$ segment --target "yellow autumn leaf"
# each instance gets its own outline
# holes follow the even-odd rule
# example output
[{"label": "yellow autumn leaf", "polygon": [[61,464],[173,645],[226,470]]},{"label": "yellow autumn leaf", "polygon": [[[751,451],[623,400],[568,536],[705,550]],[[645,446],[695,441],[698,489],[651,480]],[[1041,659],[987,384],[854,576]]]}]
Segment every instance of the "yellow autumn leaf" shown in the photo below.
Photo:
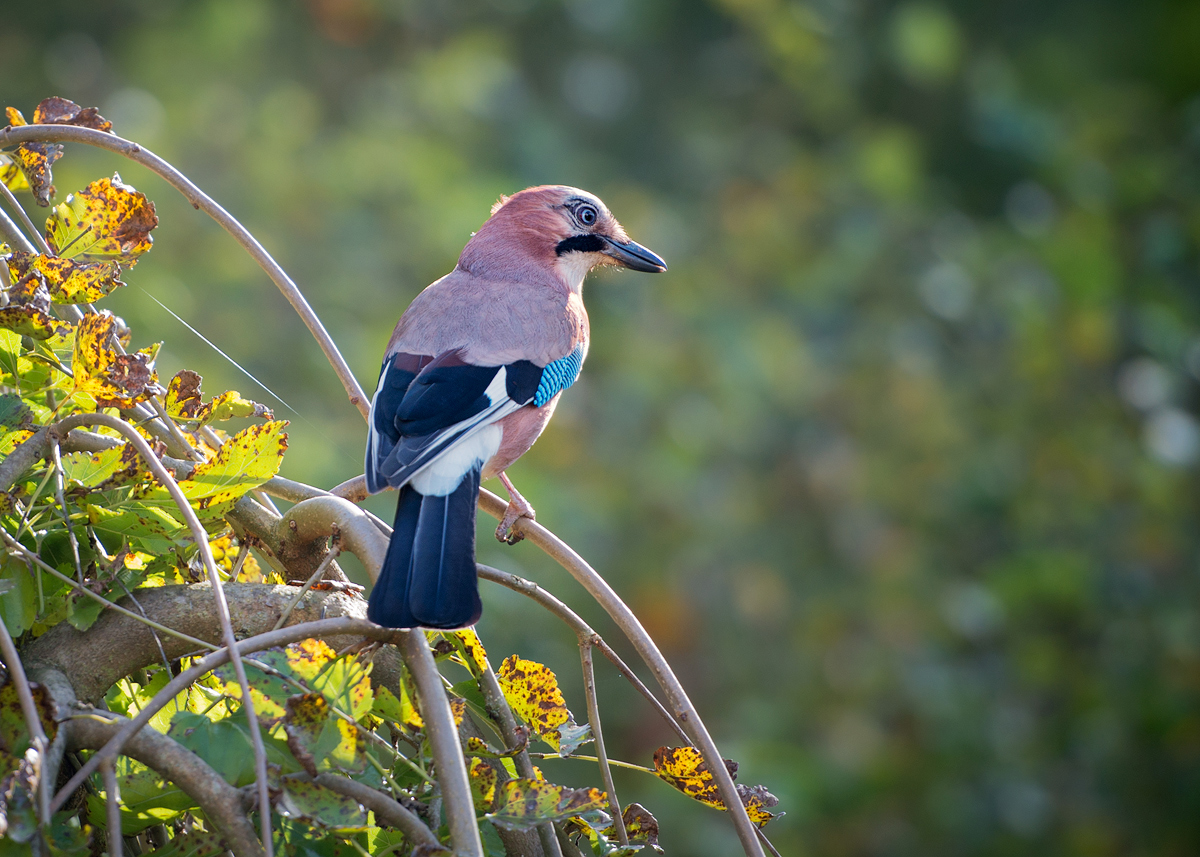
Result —
[{"label": "yellow autumn leaf", "polygon": [[131,354],[122,354],[116,349],[119,341],[116,329],[116,318],[108,311],[85,315],[78,325],[72,359],[75,390],[94,397],[98,407],[128,408],[151,397],[160,390],[154,366],[158,344]]},{"label": "yellow autumn leaf", "polygon": [[605,793],[594,788],[572,789],[544,781],[517,778],[506,781],[499,788],[495,811],[486,815],[493,823],[508,829],[529,829],[547,821],[559,821],[588,812],[607,808],[607,798]]},{"label": "yellow autumn leaf", "polygon": [[164,402],[168,414],[178,421],[203,425],[216,420],[225,420],[235,417],[251,417],[273,419],[272,410],[263,405],[241,397],[237,391],[229,391],[215,397],[208,403],[203,402],[200,375],[190,370],[183,370],[175,375],[169,382]]},{"label": "yellow autumn leaf", "polygon": [[502,691],[515,713],[528,723],[540,738],[558,751],[560,744],[559,727],[568,722],[570,716],[553,672],[544,665],[512,655],[503,662],[497,674]]},{"label": "yellow autumn leaf", "polygon": [[477,677],[490,669],[485,649],[476,631],[472,627],[459,630],[442,632],[442,635],[456,646],[464,656],[464,660],[469,670]]},{"label": "yellow autumn leaf", "polygon": [[473,800],[476,811],[483,813],[492,810],[494,801],[498,776],[495,769],[478,757],[473,757],[469,759],[468,770]]},{"label": "yellow autumn leaf", "polygon": [[116,261],[89,263],[21,251],[14,251],[9,255],[8,264],[12,282],[17,283],[34,271],[41,274],[52,301],[59,304],[89,303],[104,297],[115,289],[125,285],[119,278],[122,269]]},{"label": "yellow autumn leaf", "polygon": [[[698,749],[691,747],[672,748],[663,746],[657,749],[653,757],[654,768],[656,775],[683,793],[707,805],[725,811],[726,806],[720,795],[716,781]],[[761,825],[776,817],[765,808],[775,806],[779,801],[763,786],[748,787],[737,783],[738,794],[752,821]],[[730,760],[723,760],[731,776],[736,779],[738,766]]]},{"label": "yellow autumn leaf", "polygon": [[[224,514],[241,496],[265,482],[277,473],[287,448],[286,421],[273,421],[250,427],[235,435],[223,444],[212,460],[198,464],[187,478],[179,481],[179,487],[199,513],[206,517],[216,517]],[[151,485],[136,495],[147,503],[173,506],[174,503],[166,489],[158,485]]]},{"label": "yellow autumn leaf", "polygon": [[0,154],[0,180],[11,190],[15,192],[28,191],[30,187],[19,164],[12,156],[5,154]]},{"label": "yellow autumn leaf", "polygon": [[159,224],[154,205],[143,194],[122,182],[118,173],[113,178],[97,180],[55,207],[46,224],[46,238],[55,255],[87,261],[115,260],[132,266],[152,245],[151,231]]}]

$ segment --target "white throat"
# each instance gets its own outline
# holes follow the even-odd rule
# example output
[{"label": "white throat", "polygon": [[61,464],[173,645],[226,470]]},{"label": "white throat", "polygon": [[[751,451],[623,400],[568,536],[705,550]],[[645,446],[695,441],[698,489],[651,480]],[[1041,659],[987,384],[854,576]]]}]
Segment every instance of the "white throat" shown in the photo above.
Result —
[{"label": "white throat", "polygon": [[581,294],[583,281],[592,268],[601,263],[603,255],[597,252],[590,252],[572,251],[564,254],[557,259],[556,266],[559,275],[573,293]]}]

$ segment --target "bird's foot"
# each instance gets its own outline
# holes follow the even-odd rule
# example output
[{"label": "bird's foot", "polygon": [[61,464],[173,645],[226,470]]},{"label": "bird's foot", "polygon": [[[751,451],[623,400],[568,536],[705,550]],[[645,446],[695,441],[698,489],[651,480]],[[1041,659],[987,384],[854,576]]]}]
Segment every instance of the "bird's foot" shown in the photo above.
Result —
[{"label": "bird's foot", "polygon": [[517,491],[505,474],[501,473],[499,477],[510,495],[510,499],[500,523],[496,530],[495,535],[498,541],[513,546],[524,538],[524,534],[514,528],[520,518],[526,518],[531,521],[535,520],[535,511],[531,504]]}]

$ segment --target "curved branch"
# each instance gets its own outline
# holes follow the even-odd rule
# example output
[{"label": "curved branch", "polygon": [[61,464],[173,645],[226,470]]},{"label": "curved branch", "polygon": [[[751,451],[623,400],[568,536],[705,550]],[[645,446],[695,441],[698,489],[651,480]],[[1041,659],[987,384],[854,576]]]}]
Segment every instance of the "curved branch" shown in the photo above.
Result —
[{"label": "curved branch", "polygon": [[266,857],[272,857],[273,849],[271,834],[269,791],[265,748],[244,668],[236,648],[236,639],[230,619],[228,607],[206,533],[188,500],[174,479],[141,436],[130,424],[105,414],[73,414],[54,426],[54,437],[75,427],[87,425],[103,425],[120,433],[135,448],[157,480],[164,486],[177,506],[196,543],[198,552],[211,582],[225,645],[231,652],[231,662],[243,695],[242,701],[250,726],[250,735],[255,756],[262,824],[262,844]]},{"label": "curved branch", "polygon": [[296,285],[282,268],[242,224],[180,172],[163,159],[135,143],[112,134],[78,126],[34,124],[0,129],[0,147],[26,142],[78,142],[115,152],[149,168],[178,190],[194,207],[207,213],[237,241],[264,270],[296,311],[316,340],[342,383],[350,400],[366,418],[369,411],[369,401],[329,334]]},{"label": "curved branch", "polygon": [[[51,812],[57,811],[97,768],[99,764],[121,752],[125,743],[148,723],[151,717],[193,682],[208,672],[231,661],[229,649],[222,648],[203,659],[168,682],[139,712],[135,717],[125,723],[72,777],[59,791],[51,805]],[[239,656],[266,648],[285,645],[307,638],[325,638],[342,635],[356,635],[383,642],[390,642],[397,632],[361,619],[342,617],[301,624],[251,637],[236,644]]]},{"label": "curved branch", "polygon": [[416,815],[399,803],[381,792],[355,780],[328,773],[318,775],[313,781],[322,786],[351,798],[374,812],[376,820],[403,832],[406,837],[419,847],[425,846],[431,849],[439,848],[441,844],[426,824]]},{"label": "curved branch", "polygon": [[[534,543],[572,575],[606,611],[634,646],[659,683],[677,720],[700,752],[717,783],[720,795],[730,815],[745,853],[751,857],[765,857],[755,826],[751,821],[717,747],[699,715],[667,661],[635,615],[601,576],[569,546],[543,526],[526,518],[520,518],[513,529]],[[496,495],[486,490],[480,490],[479,507],[496,519],[502,518],[507,504]]]},{"label": "curved branch", "polygon": [[[474,811],[468,774],[448,698],[424,633],[420,629],[412,631],[398,631],[400,649],[413,676],[421,704],[421,713],[426,722],[427,734],[437,767],[437,778],[445,803],[446,818],[455,852],[464,857],[483,857],[484,851]],[[378,575],[378,568],[374,568],[373,578]]]},{"label": "curved branch", "polygon": [[[254,828],[243,810],[240,791],[229,784],[201,758],[171,738],[153,729],[142,729],[123,743],[122,753],[145,764],[175,784],[197,802],[214,828],[237,857],[256,857],[263,853]],[[73,749],[101,750],[131,722],[127,719],[107,712],[92,712],[87,716],[75,717],[64,722],[63,727],[70,730],[70,743]],[[56,700],[61,711],[64,707],[60,700]]]}]

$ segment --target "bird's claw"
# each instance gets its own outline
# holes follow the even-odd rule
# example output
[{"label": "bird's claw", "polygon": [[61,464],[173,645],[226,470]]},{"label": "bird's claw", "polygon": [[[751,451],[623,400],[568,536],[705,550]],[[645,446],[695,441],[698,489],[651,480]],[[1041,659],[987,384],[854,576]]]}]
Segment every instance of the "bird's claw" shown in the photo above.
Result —
[{"label": "bird's claw", "polygon": [[524,534],[515,528],[518,521],[522,518],[526,518],[531,521],[535,520],[535,512],[531,505],[522,499],[520,503],[514,500],[510,500],[503,517],[495,533],[496,540],[511,546],[523,540]]}]

